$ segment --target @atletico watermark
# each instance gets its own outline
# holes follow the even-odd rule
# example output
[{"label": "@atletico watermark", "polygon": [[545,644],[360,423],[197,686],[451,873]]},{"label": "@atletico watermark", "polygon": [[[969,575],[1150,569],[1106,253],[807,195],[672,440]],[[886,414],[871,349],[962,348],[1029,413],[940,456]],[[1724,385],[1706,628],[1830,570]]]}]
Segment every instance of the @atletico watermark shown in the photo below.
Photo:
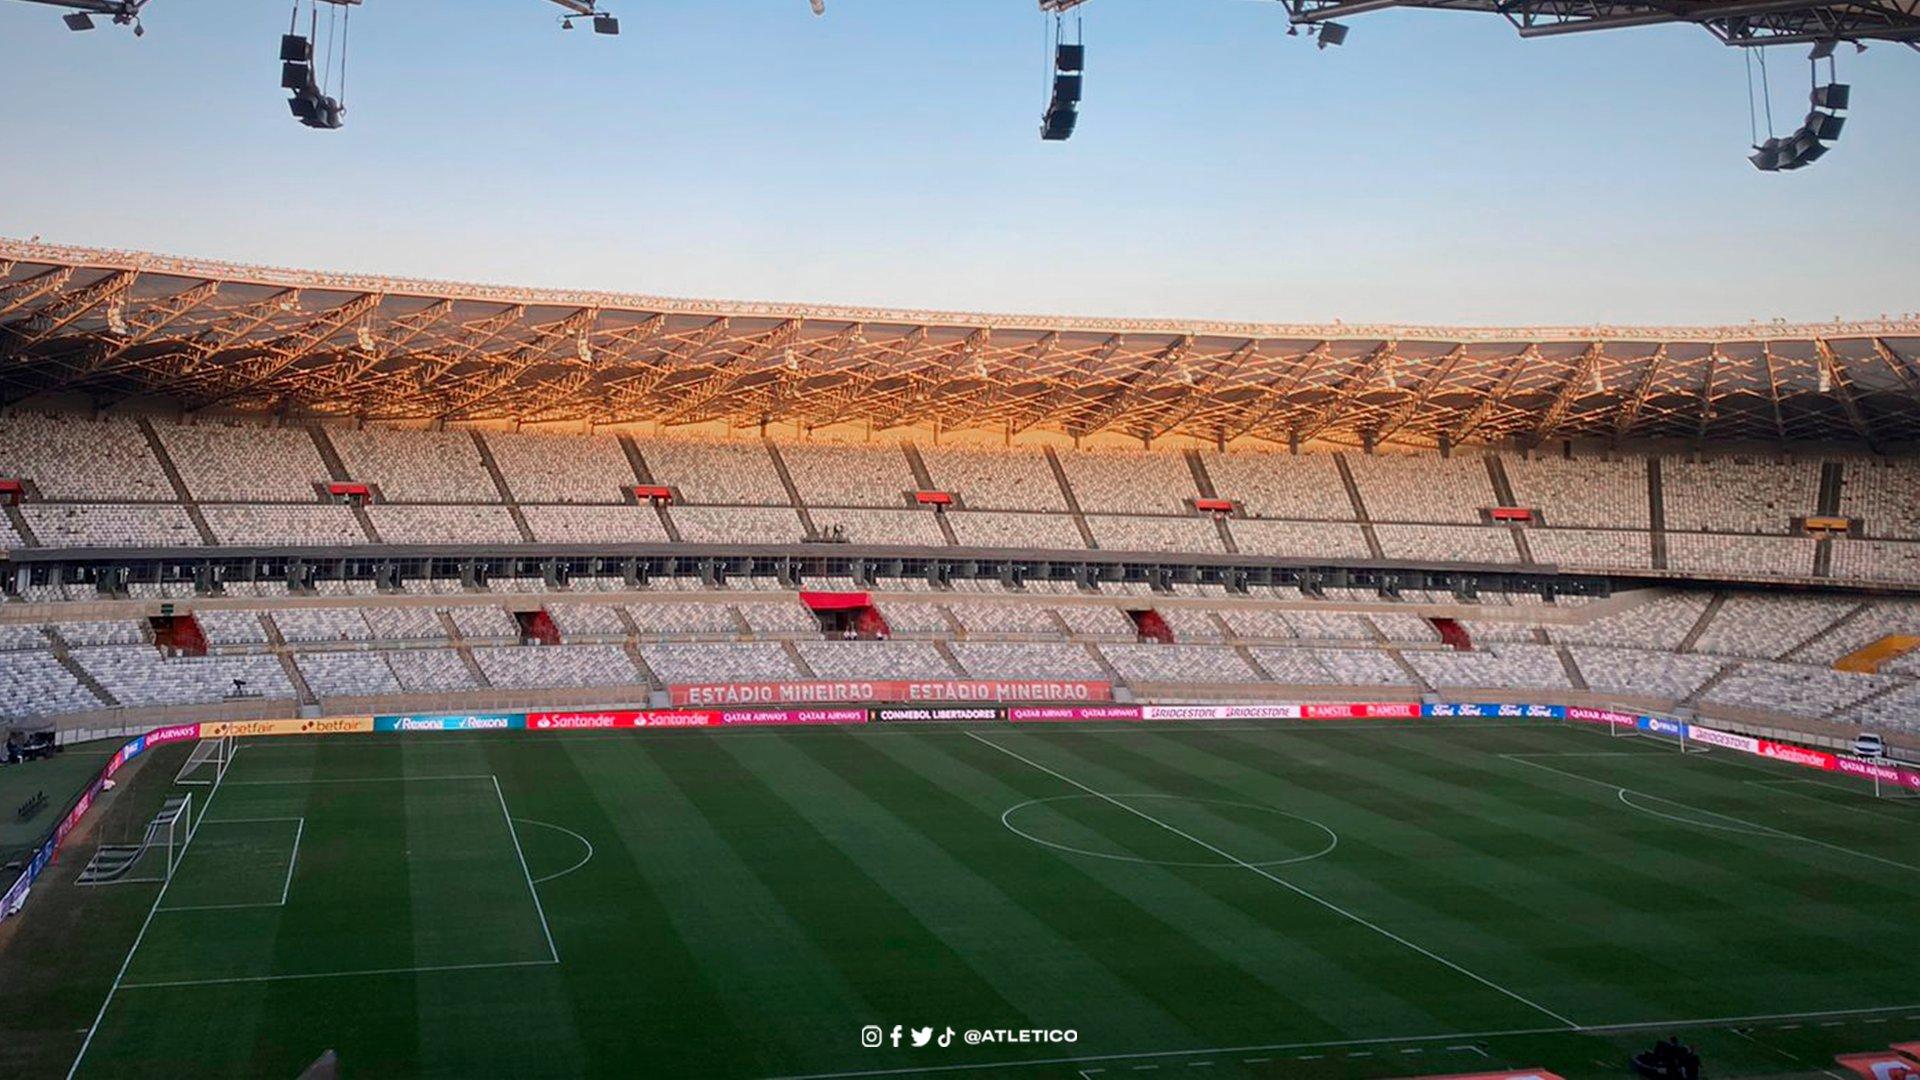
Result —
[{"label": "@atletico watermark", "polygon": [[913,1049],[948,1048],[957,1041],[966,1046],[989,1045],[1061,1045],[1078,1043],[1078,1029],[1017,1028],[968,1028],[957,1031],[949,1025],[919,1027],[895,1024],[890,1027],[874,1024],[863,1026],[860,1032],[861,1046],[871,1049],[907,1047]]}]

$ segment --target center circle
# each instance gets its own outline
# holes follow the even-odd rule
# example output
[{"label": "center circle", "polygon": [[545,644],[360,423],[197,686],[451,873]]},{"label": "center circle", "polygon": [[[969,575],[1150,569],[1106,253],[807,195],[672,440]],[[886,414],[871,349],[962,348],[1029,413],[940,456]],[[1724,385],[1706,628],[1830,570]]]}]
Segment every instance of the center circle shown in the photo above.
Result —
[{"label": "center circle", "polygon": [[[1256,803],[1163,794],[1076,794],[1029,800],[1010,807],[1000,816],[1004,827],[1030,842],[1074,854],[1123,862],[1174,867],[1274,867],[1309,861],[1332,853],[1340,839],[1333,829],[1314,819]],[[1202,858],[1183,857],[1198,852]]]}]

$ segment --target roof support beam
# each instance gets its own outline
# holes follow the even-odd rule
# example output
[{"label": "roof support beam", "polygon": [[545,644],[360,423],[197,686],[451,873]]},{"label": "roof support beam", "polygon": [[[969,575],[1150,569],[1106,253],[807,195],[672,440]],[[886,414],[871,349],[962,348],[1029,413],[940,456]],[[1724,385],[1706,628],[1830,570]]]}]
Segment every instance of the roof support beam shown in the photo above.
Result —
[{"label": "roof support beam", "polygon": [[1632,395],[1623,401],[1614,423],[1614,434],[1617,439],[1627,436],[1650,396],[1657,379],[1669,357],[1668,347],[1663,344],[1656,349]]},{"label": "roof support beam", "polygon": [[1552,437],[1562,422],[1573,401],[1590,388],[1595,373],[1604,355],[1602,343],[1597,341],[1589,344],[1572,371],[1558,390],[1552,402],[1531,433],[1536,446]]},{"label": "roof support beam", "polygon": [[1814,343],[1819,361],[1826,370],[1832,393],[1840,403],[1854,432],[1871,449],[1878,453],[1877,441],[1870,426],[1855,399],[1850,382],[1827,341],[1823,339],[1816,339]]},{"label": "roof support beam", "polygon": [[1722,354],[1717,346],[1707,356],[1706,364],[1697,397],[1698,405],[1697,425],[1695,435],[1696,440],[1703,440],[1716,413],[1715,385]]},{"label": "roof support beam", "polygon": [[16,355],[53,337],[100,305],[124,294],[138,277],[133,271],[119,271],[77,291],[65,294],[47,303],[27,316],[25,322],[31,329],[7,351]]},{"label": "roof support beam", "polygon": [[309,319],[291,332],[276,338],[264,345],[265,355],[255,362],[241,366],[238,373],[241,377],[239,382],[195,404],[195,408],[202,408],[251,393],[268,383],[301,360],[323,348],[336,333],[378,306],[381,300],[379,294],[363,293]]},{"label": "roof support beam", "polygon": [[7,315],[26,306],[41,297],[57,291],[64,286],[74,273],[74,267],[57,267],[21,281],[0,286],[0,315]]},{"label": "roof support beam", "polygon": [[1766,371],[1772,416],[1778,441],[1784,447],[1788,439],[1781,406],[1781,399],[1778,375],[1771,344],[1764,344],[1762,355]]},{"label": "roof support beam", "polygon": [[1530,364],[1540,359],[1537,345],[1530,345],[1511,360],[1497,387],[1483,394],[1482,398],[1447,436],[1449,443],[1455,446],[1462,445],[1485,424],[1510,393],[1522,371]]},{"label": "roof support beam", "polygon": [[1310,439],[1329,427],[1346,412],[1358,397],[1369,390],[1381,371],[1397,354],[1398,342],[1388,339],[1376,346],[1363,361],[1343,378],[1331,402],[1323,407],[1299,434],[1302,439]]}]

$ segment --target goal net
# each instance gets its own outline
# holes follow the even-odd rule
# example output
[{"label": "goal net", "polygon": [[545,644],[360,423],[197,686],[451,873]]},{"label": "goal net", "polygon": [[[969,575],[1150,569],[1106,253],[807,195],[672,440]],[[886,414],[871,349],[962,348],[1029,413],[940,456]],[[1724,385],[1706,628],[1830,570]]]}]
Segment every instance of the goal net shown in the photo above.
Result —
[{"label": "goal net", "polygon": [[224,777],[236,750],[236,739],[230,735],[217,738],[200,740],[192,749],[175,777],[176,784],[212,785]]},{"label": "goal net", "polygon": [[163,882],[171,879],[184,851],[193,826],[193,792],[169,797],[159,812],[147,824],[138,842],[129,844],[101,844],[78,876],[81,886],[142,882]]},{"label": "goal net", "polygon": [[1689,740],[1685,737],[1686,726],[1676,721],[1665,725],[1672,730],[1663,730],[1659,727],[1645,728],[1623,723],[1609,725],[1609,736],[1616,738],[1630,738],[1660,744],[1683,753],[1707,753],[1711,748]]}]

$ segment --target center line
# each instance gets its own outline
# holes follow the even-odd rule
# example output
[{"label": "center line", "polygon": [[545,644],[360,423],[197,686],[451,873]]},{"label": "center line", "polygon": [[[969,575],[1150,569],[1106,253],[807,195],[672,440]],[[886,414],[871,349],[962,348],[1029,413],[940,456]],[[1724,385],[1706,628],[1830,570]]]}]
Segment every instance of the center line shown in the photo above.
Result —
[{"label": "center line", "polygon": [[1335,913],[1340,915],[1563,1024],[1570,1029],[1579,1029],[1579,1024],[1563,1015],[1464,967],[1365,918],[1153,816],[1090,787],[1047,766],[969,731],[966,735],[977,741],[1164,829]]}]

